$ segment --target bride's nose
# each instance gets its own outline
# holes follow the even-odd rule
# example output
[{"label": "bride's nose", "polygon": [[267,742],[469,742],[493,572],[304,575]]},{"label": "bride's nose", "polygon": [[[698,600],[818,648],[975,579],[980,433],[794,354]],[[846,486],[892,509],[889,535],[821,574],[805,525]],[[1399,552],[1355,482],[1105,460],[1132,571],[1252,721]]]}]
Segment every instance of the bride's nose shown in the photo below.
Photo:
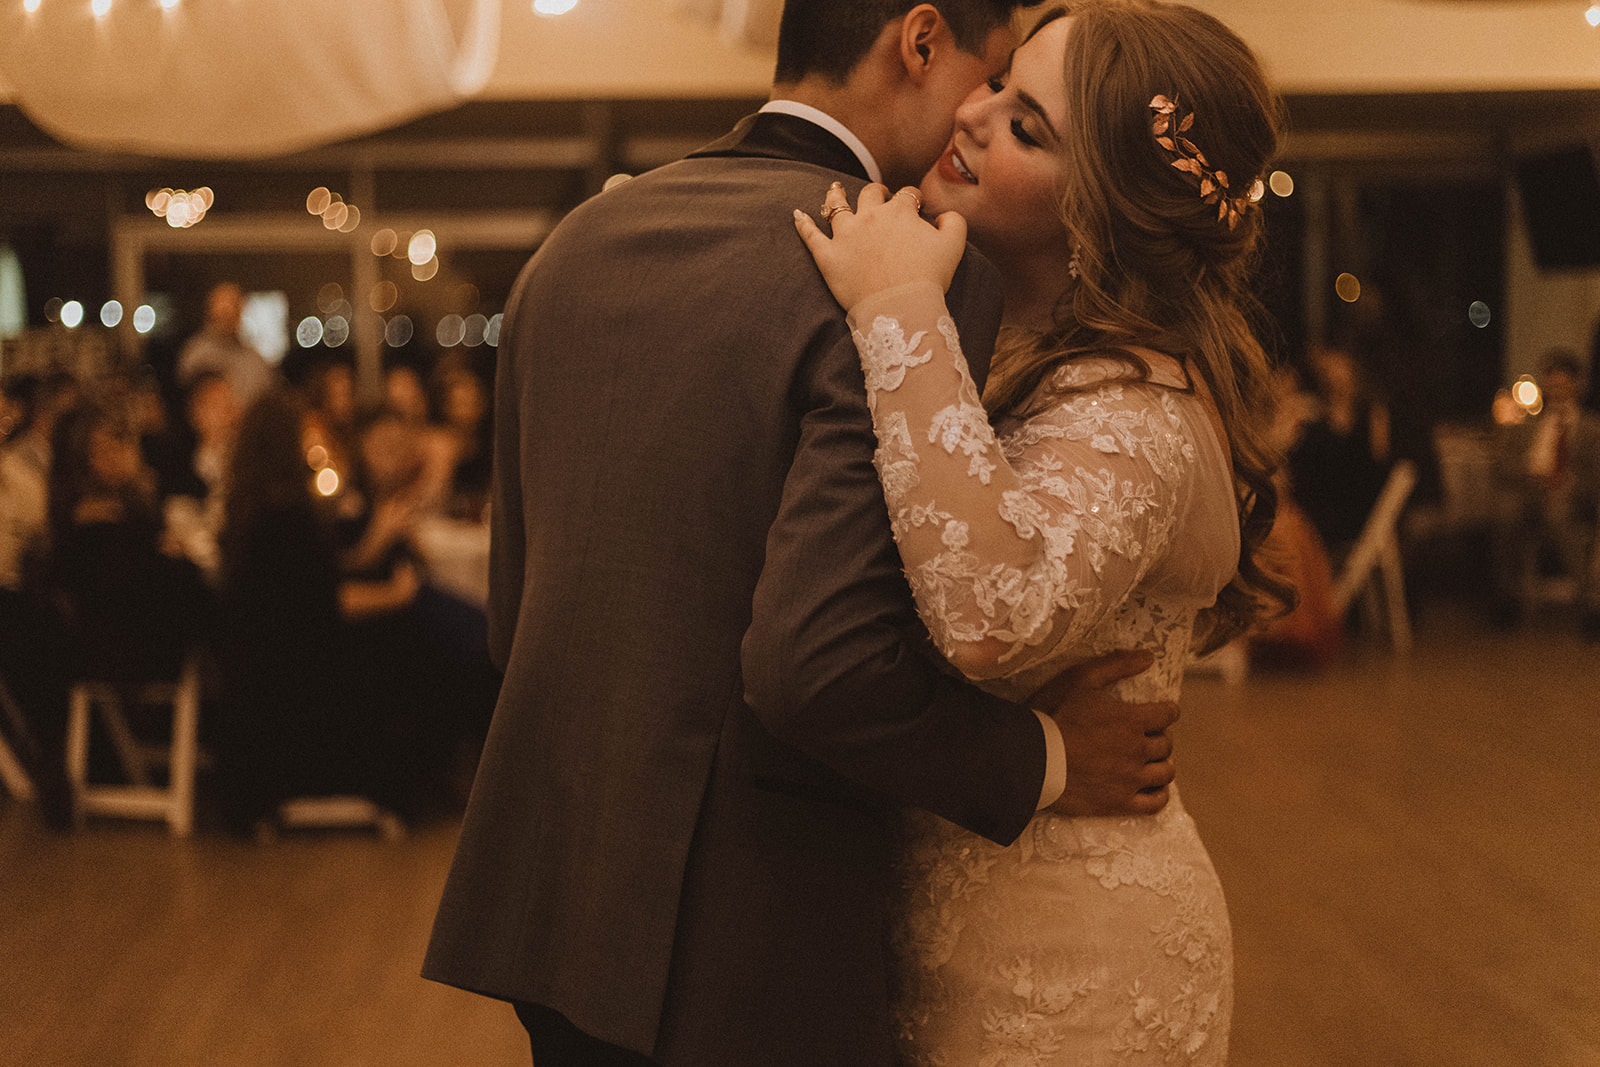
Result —
[{"label": "bride's nose", "polygon": [[985,86],[980,86],[956,109],[954,127],[970,140],[980,145],[986,144],[987,134],[983,132],[985,125],[984,118],[986,106],[994,100],[994,94]]}]

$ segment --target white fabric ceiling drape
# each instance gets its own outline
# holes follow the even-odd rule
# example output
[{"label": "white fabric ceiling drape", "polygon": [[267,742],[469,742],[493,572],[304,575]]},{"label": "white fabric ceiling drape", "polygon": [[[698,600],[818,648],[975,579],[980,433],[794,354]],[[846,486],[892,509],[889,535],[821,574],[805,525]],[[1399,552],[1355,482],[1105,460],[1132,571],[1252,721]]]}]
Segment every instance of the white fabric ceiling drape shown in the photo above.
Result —
[{"label": "white fabric ceiling drape", "polygon": [[186,0],[168,10],[155,0],[113,0],[104,16],[95,17],[88,0],[41,0],[38,11],[27,12],[20,0],[0,1],[0,69],[24,112],[43,129],[74,147],[192,158],[259,158],[371,132],[457,103],[481,89],[493,71],[500,43],[500,0],[445,0]]}]

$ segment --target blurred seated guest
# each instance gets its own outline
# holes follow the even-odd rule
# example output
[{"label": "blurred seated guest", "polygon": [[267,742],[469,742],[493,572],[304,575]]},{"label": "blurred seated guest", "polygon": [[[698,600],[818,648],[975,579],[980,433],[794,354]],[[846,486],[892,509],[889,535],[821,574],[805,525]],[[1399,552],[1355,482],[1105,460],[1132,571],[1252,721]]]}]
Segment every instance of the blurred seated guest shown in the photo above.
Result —
[{"label": "blurred seated guest", "polygon": [[305,418],[305,445],[308,451],[320,448],[323,452],[315,465],[332,467],[342,481],[350,478],[355,459],[356,385],[354,371],[348,361],[330,355],[321,359],[309,369],[304,386],[307,408]]},{"label": "blurred seated guest", "polygon": [[72,670],[68,640],[46,585],[48,533],[48,490],[52,434],[59,417],[76,402],[77,386],[69,375],[19,376],[5,383],[11,417],[7,439],[0,446],[0,674],[24,714],[33,743],[23,736],[10,738],[39,790],[42,814],[53,826],[70,827],[71,805],[63,768],[67,699]]},{"label": "blurred seated guest", "polygon": [[480,376],[467,366],[444,368],[439,382],[440,404],[444,427],[455,447],[446,501],[447,513],[460,518],[481,519],[488,500],[492,458],[492,426],[489,417],[489,394]]},{"label": "blurred seated guest", "polygon": [[222,548],[222,605],[219,652],[229,702],[216,730],[217,755],[229,826],[244,832],[271,815],[282,800],[301,795],[359,793],[390,806],[395,800],[391,752],[380,699],[369,689],[369,672],[356,659],[348,621],[394,610],[414,600],[419,583],[415,566],[401,566],[385,581],[348,581],[341,579],[337,539],[323,500],[315,495],[304,447],[305,411],[293,395],[273,390],[245,410],[229,470]]},{"label": "blurred seated guest", "polygon": [[144,462],[130,414],[99,401],[84,400],[63,416],[54,430],[49,500],[52,588],[62,596],[63,614],[77,650],[80,675],[121,684],[175,678],[184,656],[208,629],[213,603],[198,571],[164,527],[156,495],[154,473]]},{"label": "blurred seated guest", "polygon": [[429,511],[442,507],[450,483],[455,461],[456,444],[454,435],[433,421],[428,394],[422,374],[412,362],[396,361],[385,372],[385,409],[397,416],[406,426],[415,430],[421,457],[422,471],[421,475],[423,507]]},{"label": "blurred seated guest", "polygon": [[1372,395],[1358,362],[1346,349],[1316,345],[1310,353],[1309,366],[1316,386],[1317,412],[1302,426],[1297,440],[1289,447],[1287,465],[1296,501],[1333,555],[1338,558],[1358,537],[1387,477],[1390,464],[1390,418],[1386,406]]},{"label": "blurred seated guest", "polygon": [[1531,581],[1537,576],[1542,549],[1551,549],[1564,572],[1578,581],[1585,635],[1600,638],[1600,553],[1596,553],[1597,527],[1600,523],[1600,415],[1582,408],[1578,403],[1582,382],[1582,368],[1571,350],[1554,349],[1542,359],[1537,377],[1542,403],[1523,418],[1497,428],[1496,482],[1501,494],[1494,532],[1494,620],[1505,625],[1517,621],[1526,610]]},{"label": "blurred seated guest", "polygon": [[217,545],[224,514],[226,476],[241,414],[228,378],[209,370],[194,377],[186,392],[184,410],[189,444],[180,469],[167,485],[165,509],[168,524],[183,543],[187,554],[211,577],[215,577],[219,564]]},{"label": "blurred seated guest", "polygon": [[261,355],[241,338],[240,329],[244,303],[243,292],[237,284],[226,282],[213,287],[208,294],[204,324],[201,330],[187,341],[178,356],[176,374],[178,386],[186,388],[201,371],[219,372],[230,381],[238,404],[247,405],[276,382],[277,374]]},{"label": "blurred seated guest", "polygon": [[63,372],[42,377],[28,376],[12,380],[7,389],[19,412],[10,436],[0,447],[0,589],[20,593],[33,577],[38,579],[48,543],[48,492],[53,430],[61,416],[77,402],[78,388],[75,379]]}]

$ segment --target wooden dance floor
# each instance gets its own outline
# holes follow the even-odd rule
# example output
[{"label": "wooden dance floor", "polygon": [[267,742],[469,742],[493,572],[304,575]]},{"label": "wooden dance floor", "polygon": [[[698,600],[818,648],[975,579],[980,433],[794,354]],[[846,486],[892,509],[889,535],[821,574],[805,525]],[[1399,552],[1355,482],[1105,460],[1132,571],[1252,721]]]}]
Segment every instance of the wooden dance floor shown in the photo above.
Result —
[{"label": "wooden dance floor", "polygon": [[[1419,618],[1418,646],[1407,662],[1362,648],[1344,665],[1314,677],[1258,674],[1232,689],[1211,677],[1190,681],[1179,738],[1180,782],[1229,893],[1238,958],[1233,1067],[1594,1067],[1600,1057],[1600,649],[1580,642],[1563,621],[1544,619],[1513,635],[1490,634],[1469,617],[1442,610]],[[354,833],[292,835],[259,849],[206,832],[181,842],[152,827],[98,821],[73,837],[45,831],[29,808],[0,799],[0,1063],[23,1065],[319,1065],[527,1065],[523,1036],[508,1008],[418,979],[421,953],[454,842],[453,825],[425,825],[397,844]]]}]

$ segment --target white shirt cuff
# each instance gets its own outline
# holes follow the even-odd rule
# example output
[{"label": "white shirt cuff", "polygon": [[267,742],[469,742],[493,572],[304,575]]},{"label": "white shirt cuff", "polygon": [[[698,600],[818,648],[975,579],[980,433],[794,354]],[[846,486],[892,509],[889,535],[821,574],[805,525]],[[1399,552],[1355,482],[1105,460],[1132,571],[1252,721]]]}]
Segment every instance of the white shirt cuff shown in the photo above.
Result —
[{"label": "white shirt cuff", "polygon": [[1048,716],[1035,710],[1035,714],[1039,720],[1044,733],[1046,752],[1046,767],[1037,810],[1043,810],[1056,802],[1064,792],[1066,784],[1066,774],[1064,742],[1058,725]]}]

